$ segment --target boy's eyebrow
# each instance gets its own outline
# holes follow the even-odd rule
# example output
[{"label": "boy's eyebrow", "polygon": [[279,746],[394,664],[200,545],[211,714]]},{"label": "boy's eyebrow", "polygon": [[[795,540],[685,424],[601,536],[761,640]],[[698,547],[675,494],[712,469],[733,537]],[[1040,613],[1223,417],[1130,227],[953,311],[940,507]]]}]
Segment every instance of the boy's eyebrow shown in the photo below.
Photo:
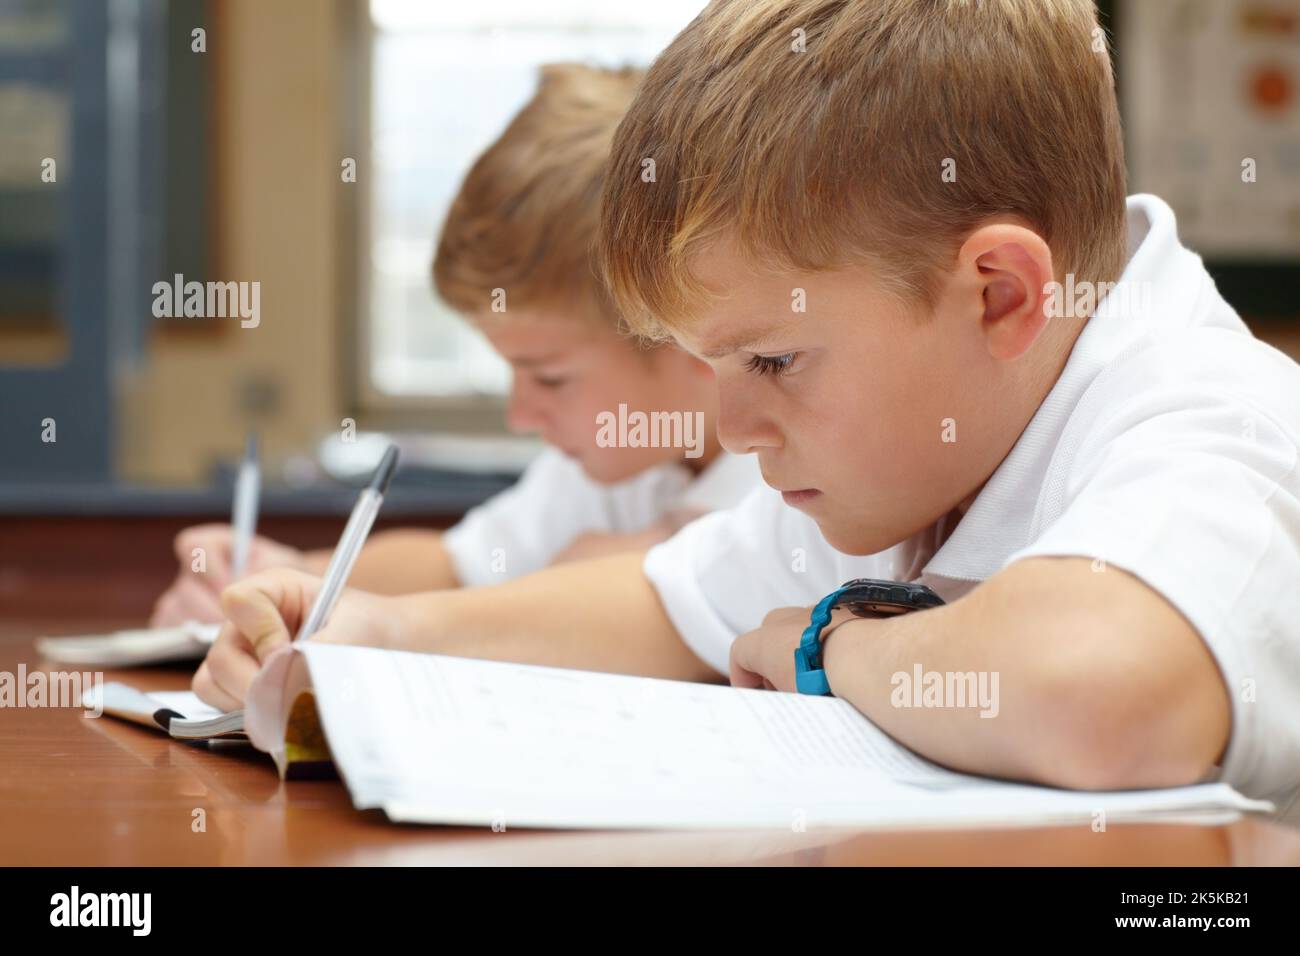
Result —
[{"label": "boy's eyebrow", "polygon": [[707,359],[723,358],[737,351],[743,350],[750,351],[755,350],[779,335],[786,327],[787,323],[783,322],[757,332],[748,332],[725,341],[714,347],[701,352],[701,356]]},{"label": "boy's eyebrow", "polygon": [[551,354],[542,356],[530,356],[518,358],[510,358],[506,360],[513,366],[525,368],[548,364],[564,356],[564,352],[556,352]]}]

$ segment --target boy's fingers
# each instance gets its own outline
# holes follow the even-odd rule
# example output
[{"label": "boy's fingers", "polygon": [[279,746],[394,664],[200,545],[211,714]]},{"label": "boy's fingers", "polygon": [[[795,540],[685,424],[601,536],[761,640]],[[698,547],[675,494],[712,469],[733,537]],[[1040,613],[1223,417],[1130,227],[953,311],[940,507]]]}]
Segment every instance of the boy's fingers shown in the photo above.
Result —
[{"label": "boy's fingers", "polygon": [[252,653],[258,661],[264,660],[274,649],[292,640],[291,628],[296,630],[320,585],[320,580],[301,572],[280,569],[256,574],[228,587],[221,595],[221,605],[226,617],[248,643]]},{"label": "boy's fingers", "polygon": [[192,690],[203,702],[224,712],[240,709],[241,702],[235,699],[217,685],[211,675],[207,662],[205,661],[196,673],[192,681]]},{"label": "boy's fingers", "polygon": [[192,619],[204,622],[220,622],[224,616],[217,592],[211,589],[206,583],[189,576],[179,581],[173,589],[177,608],[182,615],[181,622]]},{"label": "boy's fingers", "polygon": [[212,683],[213,696],[222,701],[222,709],[230,710],[242,706],[250,684],[260,666],[253,654],[252,647],[234,625],[228,622],[221,625],[221,631],[199,670],[207,670],[207,677]]},{"label": "boy's fingers", "polygon": [[177,627],[189,620],[216,622],[224,617],[216,594],[192,576],[184,573],[157,600],[150,619],[150,627]]},{"label": "boy's fingers", "polygon": [[173,588],[170,588],[158,598],[149,621],[149,627],[154,628],[177,626],[185,622],[182,614]]},{"label": "boy's fingers", "polygon": [[205,660],[209,675],[217,689],[235,702],[234,706],[242,706],[248,687],[261,667],[249,642],[232,624],[226,623]]},{"label": "boy's fingers", "polygon": [[274,590],[270,593],[250,581],[245,584],[234,584],[222,593],[222,608],[227,618],[248,642],[251,652],[257,660],[263,659],[276,647],[288,642],[291,637],[280,610],[281,595]]},{"label": "boy's fingers", "polygon": [[[241,686],[237,674],[237,665],[231,668],[226,648],[219,637],[193,678],[192,689],[199,698],[210,705],[226,712],[242,707],[246,687],[253,677],[244,678]],[[257,664],[245,655],[251,666],[252,673],[256,674]]]},{"label": "boy's fingers", "polygon": [[758,643],[750,638],[754,631],[749,634],[743,635],[733,643],[729,663],[730,679],[732,686],[746,688],[760,688],[764,685],[762,676],[750,669],[753,665],[750,659],[750,651]]},{"label": "boy's fingers", "polygon": [[196,549],[202,550],[204,572],[216,591],[230,582],[231,570],[228,556],[231,546],[231,532],[228,526],[217,524],[209,524],[186,529],[179,533],[174,542],[175,553],[183,572],[193,573]]}]

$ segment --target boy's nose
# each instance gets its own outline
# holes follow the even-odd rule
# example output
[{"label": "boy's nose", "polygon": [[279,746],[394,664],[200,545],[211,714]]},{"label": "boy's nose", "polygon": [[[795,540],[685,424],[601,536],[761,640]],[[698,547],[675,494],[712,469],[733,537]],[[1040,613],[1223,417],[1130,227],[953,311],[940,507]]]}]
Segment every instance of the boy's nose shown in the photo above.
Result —
[{"label": "boy's nose", "polygon": [[729,389],[724,386],[719,389],[719,409],[717,425],[717,434],[720,444],[728,451],[734,454],[745,454],[754,452],[761,448],[779,447],[781,435],[769,416],[763,411],[762,403],[753,396],[748,396],[735,389]]},{"label": "boy's nose", "polygon": [[530,434],[543,431],[544,417],[535,399],[527,394],[527,389],[516,383],[511,390],[506,409],[506,426],[511,432],[519,434]]}]

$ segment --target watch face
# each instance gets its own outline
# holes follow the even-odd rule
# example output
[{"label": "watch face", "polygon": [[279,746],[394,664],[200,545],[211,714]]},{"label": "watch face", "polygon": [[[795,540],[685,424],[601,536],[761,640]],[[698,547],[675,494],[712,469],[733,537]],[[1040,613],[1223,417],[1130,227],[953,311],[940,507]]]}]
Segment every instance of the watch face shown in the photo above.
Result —
[{"label": "watch face", "polygon": [[886,602],[850,602],[845,605],[856,617],[869,617],[883,615],[895,615],[905,613],[913,609],[909,606]]},{"label": "watch face", "polygon": [[870,579],[855,579],[845,583],[839,602],[839,606],[848,608],[855,616],[862,617],[903,614],[912,611],[944,604],[940,597],[924,585],[893,581]]}]

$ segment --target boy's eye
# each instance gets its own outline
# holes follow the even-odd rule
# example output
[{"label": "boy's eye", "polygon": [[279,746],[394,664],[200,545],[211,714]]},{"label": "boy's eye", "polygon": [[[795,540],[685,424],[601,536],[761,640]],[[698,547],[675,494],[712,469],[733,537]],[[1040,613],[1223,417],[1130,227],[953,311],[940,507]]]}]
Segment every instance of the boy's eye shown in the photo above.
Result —
[{"label": "boy's eye", "polygon": [[745,366],[747,370],[760,376],[771,374],[780,375],[788,369],[798,354],[793,352],[775,356],[752,355],[747,361]]},{"label": "boy's eye", "polygon": [[534,380],[540,387],[552,389],[562,387],[569,379],[563,376],[551,376],[535,375]]}]

